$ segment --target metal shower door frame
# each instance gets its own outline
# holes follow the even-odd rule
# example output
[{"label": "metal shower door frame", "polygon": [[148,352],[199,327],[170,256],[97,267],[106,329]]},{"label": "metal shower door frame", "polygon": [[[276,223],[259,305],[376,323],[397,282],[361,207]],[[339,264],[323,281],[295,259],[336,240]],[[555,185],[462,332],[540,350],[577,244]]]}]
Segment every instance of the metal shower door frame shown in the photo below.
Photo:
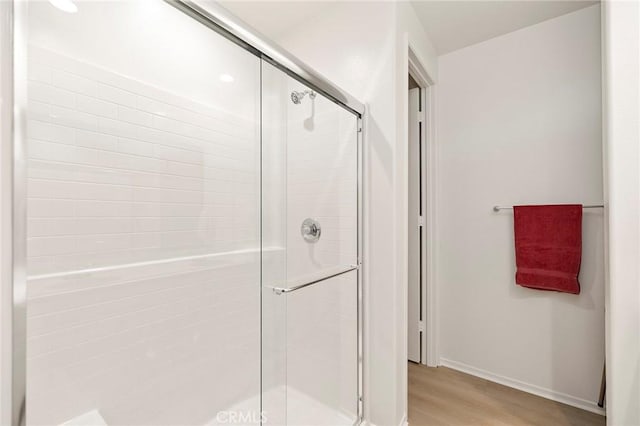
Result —
[{"label": "metal shower door frame", "polygon": [[[0,1],[0,41],[2,49],[0,56],[0,96],[1,102],[0,129],[0,168],[2,172],[0,179],[1,223],[0,228],[2,255],[0,267],[0,310],[2,314],[0,336],[3,356],[0,372],[1,377],[10,377],[9,385],[5,380],[0,386],[0,424],[9,421],[11,425],[21,426],[25,424],[26,402],[26,200],[26,157],[25,153],[26,109],[26,79],[22,78],[27,73],[26,2],[17,1]],[[7,324],[11,335],[5,336]]]},{"label": "metal shower door frame", "polygon": [[[0,392],[0,424],[7,419],[15,426],[26,425],[26,203],[27,199],[26,184],[25,130],[26,126],[26,65],[27,47],[26,30],[28,1],[0,1],[0,43],[2,50],[0,57],[0,137],[0,197],[1,205],[0,220],[1,252],[0,267],[0,296],[11,296],[0,298],[3,324],[10,323],[10,336],[6,336],[0,328],[0,346],[3,350],[0,374],[11,376],[11,384],[1,383]],[[357,234],[357,302],[358,417],[356,424],[362,423],[364,416],[364,311],[363,236],[364,205],[363,120],[365,113],[365,105],[334,84],[216,4],[208,3],[203,7],[191,1],[175,0],[163,0],[176,8],[316,91],[353,114],[357,121]],[[10,347],[11,351],[4,351],[5,345]]]}]

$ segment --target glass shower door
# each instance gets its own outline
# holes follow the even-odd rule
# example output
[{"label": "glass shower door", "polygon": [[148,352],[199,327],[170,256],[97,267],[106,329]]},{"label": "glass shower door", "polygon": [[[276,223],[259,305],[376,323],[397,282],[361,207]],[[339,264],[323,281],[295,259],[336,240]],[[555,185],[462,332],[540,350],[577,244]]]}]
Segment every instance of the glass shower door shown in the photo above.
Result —
[{"label": "glass shower door", "polygon": [[61,2],[29,2],[28,7],[28,52],[27,111],[26,170],[28,175],[27,384],[27,425],[187,425],[260,423],[260,59],[163,1],[77,2],[76,14],[53,6]]},{"label": "glass shower door", "polygon": [[351,425],[359,422],[358,247],[358,123],[356,116],[224,37],[164,1],[77,2],[76,10],[59,8],[60,2],[28,2],[28,73],[20,83],[28,94],[20,103],[26,113],[25,164],[16,164],[27,173],[27,330],[26,425],[214,425],[218,424]]},{"label": "glass shower door", "polygon": [[262,244],[263,268],[262,272],[263,412],[268,425],[351,425],[358,422],[358,178],[357,117],[264,61],[262,65]]}]

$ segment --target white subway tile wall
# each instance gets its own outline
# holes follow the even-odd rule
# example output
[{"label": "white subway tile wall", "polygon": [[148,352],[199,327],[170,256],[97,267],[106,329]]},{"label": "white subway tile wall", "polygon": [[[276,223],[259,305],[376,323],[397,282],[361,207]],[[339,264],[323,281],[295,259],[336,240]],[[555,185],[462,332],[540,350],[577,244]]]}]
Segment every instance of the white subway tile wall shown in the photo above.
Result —
[{"label": "white subway tile wall", "polygon": [[199,104],[116,74],[34,47],[30,57],[28,144],[29,243],[28,250],[30,275],[40,275],[134,261],[140,261],[182,255],[256,248],[258,244],[259,145],[257,121],[256,117],[234,117],[215,107]]},{"label": "white subway tile wall", "polygon": [[[334,267],[344,267],[357,264],[357,120],[355,116],[321,96],[314,99],[305,98],[300,105],[288,104],[286,188],[287,200],[286,210],[287,246],[287,276],[291,281],[301,276],[320,273]],[[320,240],[315,243],[307,243],[300,234],[301,223],[308,217],[319,222],[322,230]],[[292,81],[290,90],[300,90],[300,84]]]},{"label": "white subway tile wall", "polygon": [[[204,424],[215,418],[217,412],[260,393],[260,236],[259,232],[260,166],[259,116],[236,117],[213,105],[204,105],[116,73],[30,45],[28,93],[28,371],[28,424],[57,424],[96,409],[110,425],[171,425]],[[244,408],[259,412],[259,404],[253,403]],[[259,102],[259,92],[246,102]]]}]

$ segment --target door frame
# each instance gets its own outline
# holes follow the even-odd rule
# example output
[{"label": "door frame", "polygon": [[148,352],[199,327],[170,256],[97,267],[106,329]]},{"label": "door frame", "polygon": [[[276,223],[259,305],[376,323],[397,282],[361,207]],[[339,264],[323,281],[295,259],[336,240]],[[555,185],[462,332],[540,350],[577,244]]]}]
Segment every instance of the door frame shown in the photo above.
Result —
[{"label": "door frame", "polygon": [[404,219],[399,238],[403,248],[400,265],[402,277],[401,283],[403,290],[403,309],[402,313],[403,323],[403,360],[408,360],[408,326],[407,322],[408,306],[408,238],[409,229],[408,216],[408,181],[409,177],[408,162],[408,77],[409,73],[420,86],[423,110],[425,111],[422,138],[424,145],[422,163],[422,195],[424,223],[421,229],[424,248],[421,261],[422,273],[422,317],[425,324],[422,342],[422,363],[431,367],[439,366],[436,275],[435,264],[437,233],[437,211],[436,206],[437,198],[437,154],[435,124],[435,88],[434,81],[428,73],[425,66],[416,53],[415,49],[407,37],[406,41],[406,68],[402,70],[404,77],[404,89],[400,95],[400,103],[403,107],[401,117],[403,132],[402,143],[403,147],[402,156],[401,181],[404,198],[399,216]]}]

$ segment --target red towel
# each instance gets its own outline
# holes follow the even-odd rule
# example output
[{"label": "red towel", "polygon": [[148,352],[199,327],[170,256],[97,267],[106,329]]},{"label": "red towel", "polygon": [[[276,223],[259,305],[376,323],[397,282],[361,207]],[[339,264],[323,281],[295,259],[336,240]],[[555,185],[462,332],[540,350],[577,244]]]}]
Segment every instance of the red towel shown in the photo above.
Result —
[{"label": "red towel", "polygon": [[542,205],[538,206],[514,206],[514,224],[516,259],[516,283],[525,287],[579,294],[580,288],[578,277],[581,261],[582,235],[582,205]]}]

